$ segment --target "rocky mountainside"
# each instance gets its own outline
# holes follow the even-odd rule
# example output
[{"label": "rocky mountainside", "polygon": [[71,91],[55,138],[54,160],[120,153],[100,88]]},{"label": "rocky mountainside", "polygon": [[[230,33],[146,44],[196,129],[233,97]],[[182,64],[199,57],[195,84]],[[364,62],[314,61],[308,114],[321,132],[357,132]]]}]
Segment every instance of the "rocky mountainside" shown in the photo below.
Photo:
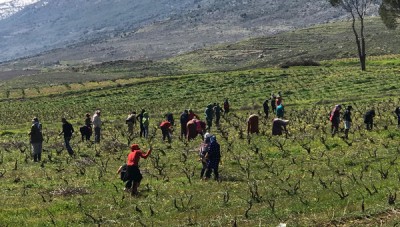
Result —
[{"label": "rocky mountainside", "polygon": [[0,21],[0,62],[30,56],[29,62],[33,64],[50,64],[62,61],[73,62],[99,62],[120,59],[141,60],[162,58],[220,43],[233,42],[247,38],[261,36],[332,21],[344,18],[345,13],[331,7],[326,0],[295,0],[291,1],[271,0],[119,0],[66,0],[48,1],[40,0],[7,18]]}]

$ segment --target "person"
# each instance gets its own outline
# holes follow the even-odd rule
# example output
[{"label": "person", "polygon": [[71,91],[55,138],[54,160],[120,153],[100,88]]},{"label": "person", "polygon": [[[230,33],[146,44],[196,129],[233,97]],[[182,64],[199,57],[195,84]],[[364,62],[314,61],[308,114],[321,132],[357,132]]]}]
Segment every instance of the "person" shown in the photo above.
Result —
[{"label": "person", "polygon": [[143,136],[146,138],[148,138],[149,128],[149,114],[146,112],[143,113],[142,121],[144,132],[143,131]]},{"label": "person", "polygon": [[351,114],[352,106],[348,105],[346,109],[343,116],[344,124],[345,131],[344,132],[344,138],[347,139],[348,139],[348,134],[351,127],[351,121],[352,123]]},{"label": "person", "polygon": [[71,146],[70,145],[70,141],[74,132],[74,128],[73,128],[72,124],[69,123],[66,119],[67,118],[63,118],[61,119],[62,123],[62,130],[59,134],[59,135],[63,134],[64,138],[64,140],[65,146],[70,156],[74,156],[74,152]]},{"label": "person", "polygon": [[195,118],[198,119],[199,119],[198,115],[194,113],[192,109],[189,109],[189,111],[188,109],[189,115],[188,119],[189,121]]},{"label": "person", "polygon": [[215,121],[216,126],[219,127],[220,122],[221,112],[223,112],[222,108],[220,107],[219,103],[216,103],[216,104],[213,109],[214,109],[215,117],[216,120]]},{"label": "person", "polygon": [[220,148],[220,146],[215,136],[214,135],[210,137],[210,139],[209,150],[206,156],[207,162],[207,169],[205,174],[205,178],[208,179],[211,177],[211,172],[214,172],[214,176],[215,180],[219,181],[219,173],[218,169],[221,157]]},{"label": "person", "polygon": [[340,121],[340,111],[342,107],[341,105],[335,105],[335,106],[331,112],[330,115],[330,120],[332,125],[331,126],[331,131],[332,137],[338,132]]},{"label": "person", "polygon": [[269,105],[268,104],[269,100],[267,98],[263,103],[263,109],[265,114],[265,118],[267,119],[269,115]]},{"label": "person", "polygon": [[212,126],[212,122],[214,113],[213,110],[213,106],[212,104],[208,104],[205,110],[205,114],[207,126],[207,130],[209,131],[210,130]]},{"label": "person", "polygon": [[271,109],[274,114],[276,111],[276,97],[272,92],[271,94],[271,104],[270,102],[271,106]]},{"label": "person", "polygon": [[80,128],[82,142],[86,141],[84,140],[89,141],[90,141],[90,138],[93,132],[92,131],[92,122],[89,113],[86,113],[85,125],[81,127]]},{"label": "person", "polygon": [[128,127],[128,132],[131,136],[132,135],[134,130],[134,126],[136,125],[136,112],[134,111],[132,111],[128,116],[126,119],[126,123]]},{"label": "person", "polygon": [[170,123],[173,128],[174,124],[174,118],[172,113],[168,112],[165,116],[165,118],[166,118],[169,123],[170,121]]},{"label": "person", "polygon": [[284,107],[282,103],[280,103],[281,104],[276,107],[276,114],[278,118],[283,118],[284,116]]},{"label": "person", "polygon": [[128,180],[126,180],[127,164],[125,163],[119,167],[117,171],[117,175],[118,174],[120,175],[120,179],[124,182]]},{"label": "person", "polygon": [[282,92],[278,92],[278,96],[277,94],[275,101],[276,107],[277,107],[282,104],[283,100],[281,93]]},{"label": "person", "polygon": [[286,134],[288,133],[286,125],[287,126],[289,122],[289,120],[284,120],[279,118],[275,118],[273,121],[272,126],[272,135],[282,135],[284,131]]},{"label": "person", "polygon": [[208,155],[210,140],[210,139],[212,135],[209,133],[205,133],[204,138],[201,145],[200,144],[199,157],[199,161],[201,161],[202,165],[202,167],[200,175],[200,179],[202,179],[204,175],[207,168],[207,160],[206,156]]},{"label": "person", "polygon": [[184,110],[184,111],[180,116],[181,133],[180,136],[181,138],[185,138],[187,134],[187,124],[189,120],[189,117],[188,110]]},{"label": "person", "polygon": [[95,134],[95,143],[100,143],[101,135],[101,130],[102,122],[100,117],[101,113],[101,111],[100,110],[96,110],[92,120],[93,125]]},{"label": "person", "polygon": [[259,133],[259,116],[256,114],[251,114],[248,119],[247,122],[247,134]]},{"label": "person", "polygon": [[34,161],[35,162],[39,162],[41,161],[42,145],[43,141],[42,126],[37,117],[34,117],[32,120],[32,125],[29,133],[30,139]]},{"label": "person", "polygon": [[230,105],[228,99],[229,98],[225,98],[223,105],[224,111],[224,115],[227,115],[229,113],[230,109]]},{"label": "person", "polygon": [[398,124],[398,128],[400,128],[400,107],[397,107],[394,112],[395,112],[396,116],[397,116]]},{"label": "person", "polygon": [[141,138],[143,134],[144,137],[145,133],[145,129],[143,123],[143,114],[146,112],[145,109],[142,109],[141,112],[136,118],[139,122],[140,127],[140,131],[139,135]]},{"label": "person", "polygon": [[204,130],[206,126],[206,123],[197,119],[198,118],[191,119],[193,120],[188,121],[187,126],[187,139],[190,140],[195,139],[199,134],[202,135],[203,135]]},{"label": "person", "polygon": [[160,125],[160,128],[162,132],[162,139],[164,142],[166,138],[168,139],[168,143],[171,143],[171,138],[170,131],[172,124],[168,121],[167,117],[166,120],[162,121]]},{"label": "person", "polygon": [[138,195],[138,188],[143,177],[140,171],[138,164],[140,160],[140,158],[144,158],[145,159],[151,154],[152,150],[152,146],[150,146],[150,149],[145,153],[143,153],[140,149],[138,144],[132,144],[130,148],[131,150],[127,158],[127,164],[126,162],[127,167],[125,179],[126,181],[125,187],[125,191],[131,190],[132,195]]},{"label": "person", "polygon": [[368,130],[372,130],[373,128],[373,119],[375,116],[375,111],[376,110],[372,109],[368,111],[367,111],[365,115],[364,116],[364,122],[366,125],[366,129]]}]

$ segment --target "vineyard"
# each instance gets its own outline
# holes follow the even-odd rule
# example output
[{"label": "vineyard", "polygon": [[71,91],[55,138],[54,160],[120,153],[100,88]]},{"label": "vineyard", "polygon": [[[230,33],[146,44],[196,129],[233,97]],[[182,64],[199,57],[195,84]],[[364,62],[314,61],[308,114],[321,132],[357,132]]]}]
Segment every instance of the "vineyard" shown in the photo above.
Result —
[{"label": "vineyard", "polygon": [[[397,196],[400,188],[400,170],[398,157],[400,153],[400,131],[397,127],[397,119],[393,112],[400,104],[399,55],[370,58],[367,72],[360,72],[356,58],[321,62],[321,66],[309,67],[271,68],[215,73],[117,79],[117,74],[112,80],[81,82],[42,86],[32,89],[23,86],[10,92],[3,90],[0,105],[0,203],[0,223],[6,226],[27,225],[38,226],[49,225],[182,226],[275,226],[285,222],[288,226],[385,225],[399,224]],[[208,103],[221,102],[228,97],[233,111],[221,119],[221,126],[211,128],[221,146],[222,160],[220,168],[220,182],[200,180],[201,163],[197,160],[201,137],[189,142],[178,139],[180,127],[176,125],[171,144],[162,142],[159,124],[167,112],[173,113],[177,122],[181,111],[191,108],[204,120],[204,110]],[[84,113],[92,113],[101,108],[104,123],[102,143],[96,144],[80,142],[80,135],[76,134],[70,142],[78,157],[70,158],[58,134],[61,129],[61,118],[66,117],[77,131],[84,122]],[[152,144],[154,150],[150,157],[139,163],[144,177],[137,198],[123,191],[124,184],[116,173],[119,166],[123,164],[133,142],[138,143],[144,151]],[[286,113],[285,118],[290,121],[288,136],[271,136],[271,118],[265,119],[262,113],[262,103],[272,93],[282,92]],[[329,112],[335,104],[353,105],[353,126],[347,140],[342,138],[343,131],[333,138],[330,133]],[[30,155],[28,133],[33,115],[37,116],[43,125],[44,138],[42,163],[34,163]],[[125,118],[132,109],[138,112],[144,107],[150,115],[150,139],[146,140],[138,136],[138,125],[133,136],[128,135]],[[259,134],[247,135],[247,116],[257,112],[261,118]],[[377,111],[373,131],[364,130],[363,114],[372,107]]]}]

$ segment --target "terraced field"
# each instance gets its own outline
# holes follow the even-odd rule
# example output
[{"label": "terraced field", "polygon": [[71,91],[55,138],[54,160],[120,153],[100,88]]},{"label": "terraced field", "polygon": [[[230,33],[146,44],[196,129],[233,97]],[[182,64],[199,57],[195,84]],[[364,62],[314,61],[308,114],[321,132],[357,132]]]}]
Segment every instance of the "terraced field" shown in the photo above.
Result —
[{"label": "terraced field", "polygon": [[[370,58],[367,72],[361,72],[355,59],[325,61],[318,67],[266,68],[226,72],[168,76],[142,77],[73,83],[51,86],[44,84],[34,89],[22,86],[10,92],[3,90],[0,105],[0,202],[0,223],[11,226],[20,225],[88,225],[181,226],[185,225],[224,226],[236,224],[240,226],[276,226],[280,223],[303,226],[318,225],[393,225],[398,223],[396,194],[399,190],[400,172],[398,161],[400,132],[393,111],[400,104],[399,55]],[[222,162],[220,168],[221,182],[199,180],[201,165],[197,156],[201,138],[189,142],[178,140],[179,126],[175,127],[172,144],[162,142],[158,126],[166,112],[172,112],[176,119],[184,109],[191,108],[204,119],[203,113],[207,103],[220,102],[229,97],[233,112],[222,118],[220,128],[212,127],[211,132],[216,135],[222,149]],[[85,113],[101,109],[104,123],[102,144],[81,143],[79,134],[71,140],[78,157],[69,158],[57,133],[61,130],[61,117],[67,117],[77,130],[83,123]],[[261,118],[260,134],[247,136],[246,118],[252,113],[261,113],[262,103],[270,94],[282,91],[286,112],[285,118],[290,120],[288,137],[271,137],[271,119]],[[129,151],[128,145],[135,142],[145,149],[153,144],[154,152],[147,160],[141,160],[141,169],[144,176],[138,197],[132,197],[122,190],[123,184],[116,173]],[[354,122],[348,141],[330,134],[329,112],[335,104],[352,105]],[[43,161],[36,164],[31,160],[27,134],[32,116],[38,116],[43,125],[45,138]],[[139,138],[137,131],[131,138],[126,131],[125,118],[129,111],[144,109],[150,113],[150,140]],[[369,108],[375,108],[376,114],[374,131],[365,131],[362,116]]]}]

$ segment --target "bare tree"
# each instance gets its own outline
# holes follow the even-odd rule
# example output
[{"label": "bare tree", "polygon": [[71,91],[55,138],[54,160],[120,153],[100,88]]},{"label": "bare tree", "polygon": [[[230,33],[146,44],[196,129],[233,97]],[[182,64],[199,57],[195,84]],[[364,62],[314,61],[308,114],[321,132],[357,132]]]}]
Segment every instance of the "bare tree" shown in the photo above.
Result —
[{"label": "bare tree", "polygon": [[364,22],[368,9],[375,4],[379,4],[380,1],[376,0],[329,0],[332,6],[336,7],[340,7],[350,14],[352,19],[352,29],[355,36],[358,51],[358,55],[360,60],[361,68],[364,72],[366,69],[366,54],[365,31],[365,27]]}]

